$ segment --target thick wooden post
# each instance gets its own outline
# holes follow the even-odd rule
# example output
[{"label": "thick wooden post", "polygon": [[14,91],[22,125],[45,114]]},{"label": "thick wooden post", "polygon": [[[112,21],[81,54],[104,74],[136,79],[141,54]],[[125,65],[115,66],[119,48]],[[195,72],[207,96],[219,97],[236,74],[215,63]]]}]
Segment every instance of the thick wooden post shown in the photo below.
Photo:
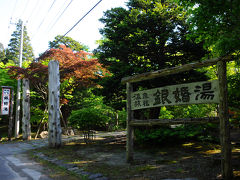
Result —
[{"label": "thick wooden post", "polygon": [[222,60],[217,63],[218,70],[219,88],[219,97],[220,101],[219,106],[219,110],[220,128],[220,132],[221,150],[222,156],[221,167],[222,175],[223,179],[229,180],[232,179],[233,173],[232,169],[231,152],[230,129],[229,126],[228,103],[227,100],[227,87],[226,68],[226,62]]},{"label": "thick wooden post", "polygon": [[30,115],[30,95],[29,80],[27,79],[23,79],[22,87],[23,89],[23,93],[22,98],[23,96],[22,103],[23,108],[22,115],[22,130],[23,140],[31,140],[31,132]]},{"label": "thick wooden post", "polygon": [[10,112],[9,119],[8,134],[8,140],[11,141],[13,126],[13,114],[14,100],[14,89],[12,86],[11,91],[11,99]]},{"label": "thick wooden post", "polygon": [[21,91],[21,79],[19,79],[18,82],[17,86],[17,90],[16,97],[17,95],[16,102],[16,106],[15,121],[15,138],[18,138],[19,137],[19,133],[20,119],[20,110],[21,106],[20,108]]},{"label": "thick wooden post", "polygon": [[132,126],[130,126],[130,123],[133,119],[133,111],[131,109],[131,95],[132,91],[133,87],[132,89],[132,84],[130,83],[126,83],[127,95],[127,141],[126,148],[127,158],[127,162],[129,163],[133,161],[133,142],[134,134],[134,130]]},{"label": "thick wooden post", "polygon": [[48,83],[49,89],[49,101],[48,105],[49,115],[49,119],[48,126],[49,124],[48,133],[49,147],[53,147],[56,148],[60,147],[62,143],[61,134],[60,115],[60,106],[59,102],[60,92],[60,81],[59,66],[59,62],[57,61],[50,61],[48,66],[49,80],[49,85]]}]

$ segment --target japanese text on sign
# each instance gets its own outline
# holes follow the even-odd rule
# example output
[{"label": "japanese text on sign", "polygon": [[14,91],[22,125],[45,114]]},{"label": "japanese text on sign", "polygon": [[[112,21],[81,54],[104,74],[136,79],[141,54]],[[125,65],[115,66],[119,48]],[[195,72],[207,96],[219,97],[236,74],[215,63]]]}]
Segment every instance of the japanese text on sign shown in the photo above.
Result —
[{"label": "japanese text on sign", "polygon": [[219,89],[218,80],[213,80],[215,81],[207,81],[199,82],[184,84],[175,85],[152,89],[141,91],[133,92],[131,96],[131,106],[132,110],[147,108],[163,106],[176,105],[191,104],[214,103],[219,103]]},{"label": "japanese text on sign", "polygon": [[10,88],[2,88],[2,98],[1,111],[1,115],[7,115],[9,114],[10,100],[10,92],[11,92]]}]

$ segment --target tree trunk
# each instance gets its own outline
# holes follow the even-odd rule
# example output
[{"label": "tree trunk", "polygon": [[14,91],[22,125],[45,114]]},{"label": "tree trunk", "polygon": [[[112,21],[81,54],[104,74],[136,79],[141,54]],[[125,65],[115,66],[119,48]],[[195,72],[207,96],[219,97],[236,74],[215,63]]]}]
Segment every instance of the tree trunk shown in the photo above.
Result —
[{"label": "tree trunk", "polygon": [[31,132],[30,115],[30,95],[29,80],[24,78],[23,81],[23,96],[22,103],[23,109],[22,126],[22,130],[23,140],[30,140],[31,138]]},{"label": "tree trunk", "polygon": [[69,128],[67,127],[67,123],[65,121],[60,107],[60,118],[62,121],[64,129],[65,129]]},{"label": "tree trunk", "polygon": [[50,61],[49,64],[48,68],[49,74],[49,100],[48,104],[49,114],[49,124],[48,133],[49,147],[53,147],[56,148],[60,147],[62,143],[61,134],[60,115],[60,105],[59,101],[60,93],[60,81],[59,66],[59,62],[57,61]]}]

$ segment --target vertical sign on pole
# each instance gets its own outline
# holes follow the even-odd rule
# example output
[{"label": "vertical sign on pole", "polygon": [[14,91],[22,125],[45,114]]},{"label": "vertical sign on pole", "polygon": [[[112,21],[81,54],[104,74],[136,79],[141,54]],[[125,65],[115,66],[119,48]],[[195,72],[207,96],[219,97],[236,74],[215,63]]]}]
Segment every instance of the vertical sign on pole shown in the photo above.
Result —
[{"label": "vertical sign on pole", "polygon": [[9,115],[10,109],[10,97],[11,89],[7,87],[2,87],[2,96],[1,111],[1,115]]},{"label": "vertical sign on pole", "polygon": [[10,141],[12,136],[13,120],[13,114],[14,98],[14,90],[12,86],[2,86],[2,94],[1,111],[1,115],[8,115],[9,117],[8,134],[8,140]]}]

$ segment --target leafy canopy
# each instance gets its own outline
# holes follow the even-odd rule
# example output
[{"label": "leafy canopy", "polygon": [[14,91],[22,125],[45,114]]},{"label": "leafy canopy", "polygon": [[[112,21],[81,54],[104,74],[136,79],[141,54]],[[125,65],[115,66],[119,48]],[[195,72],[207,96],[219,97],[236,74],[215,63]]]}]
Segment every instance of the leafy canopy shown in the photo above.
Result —
[{"label": "leafy canopy", "polygon": [[[107,78],[102,81],[103,88],[102,93],[106,98],[107,101],[111,100],[115,104],[124,99],[125,90],[120,81],[124,77],[146,72],[184,64],[194,61],[200,60],[206,53],[203,49],[201,44],[197,44],[190,40],[185,39],[188,33],[188,27],[186,23],[186,11],[179,5],[172,0],[152,0],[130,0],[127,5],[127,9],[121,8],[114,8],[105,12],[103,17],[99,20],[105,25],[100,31],[104,38],[99,46],[94,52],[104,65],[108,67],[113,76]],[[159,87],[165,83],[176,83],[177,79],[173,77],[166,79],[156,80],[151,83],[144,82],[143,86],[150,87],[157,83]],[[185,72],[185,75],[179,76],[179,79],[183,79],[188,80],[191,75]],[[122,102],[120,106],[124,106]]]},{"label": "leafy canopy", "polygon": [[187,9],[189,16],[188,20],[188,24],[190,24],[191,33],[190,38],[196,38],[197,42],[204,42],[205,47],[212,51],[214,56],[221,56],[239,52],[240,46],[239,36],[240,30],[240,1],[238,0],[193,0],[178,0],[178,2],[183,4],[185,9]]},{"label": "leafy canopy", "polygon": [[61,95],[61,101],[63,104],[67,102],[74,88],[87,87],[97,86],[93,79],[101,78],[108,74],[107,70],[101,66],[97,59],[91,58],[92,54],[84,51],[74,52],[69,48],[61,44],[60,49],[51,49],[46,52],[39,57],[40,61],[31,63],[28,68],[24,69],[19,67],[13,66],[7,67],[9,68],[9,72],[13,78],[28,78],[31,84],[36,88],[38,93],[40,93],[43,99],[47,100],[47,95],[48,89],[47,91],[48,69],[48,62],[51,60],[58,60],[60,67]]},{"label": "leafy canopy", "polygon": [[77,41],[71,38],[71,37],[58,35],[58,36],[55,37],[53,41],[49,41],[49,48],[54,48],[56,49],[60,47],[60,45],[64,45],[69,48],[73,50],[72,51],[78,52],[84,50],[84,51],[88,51],[89,48],[87,46],[83,45]]}]

